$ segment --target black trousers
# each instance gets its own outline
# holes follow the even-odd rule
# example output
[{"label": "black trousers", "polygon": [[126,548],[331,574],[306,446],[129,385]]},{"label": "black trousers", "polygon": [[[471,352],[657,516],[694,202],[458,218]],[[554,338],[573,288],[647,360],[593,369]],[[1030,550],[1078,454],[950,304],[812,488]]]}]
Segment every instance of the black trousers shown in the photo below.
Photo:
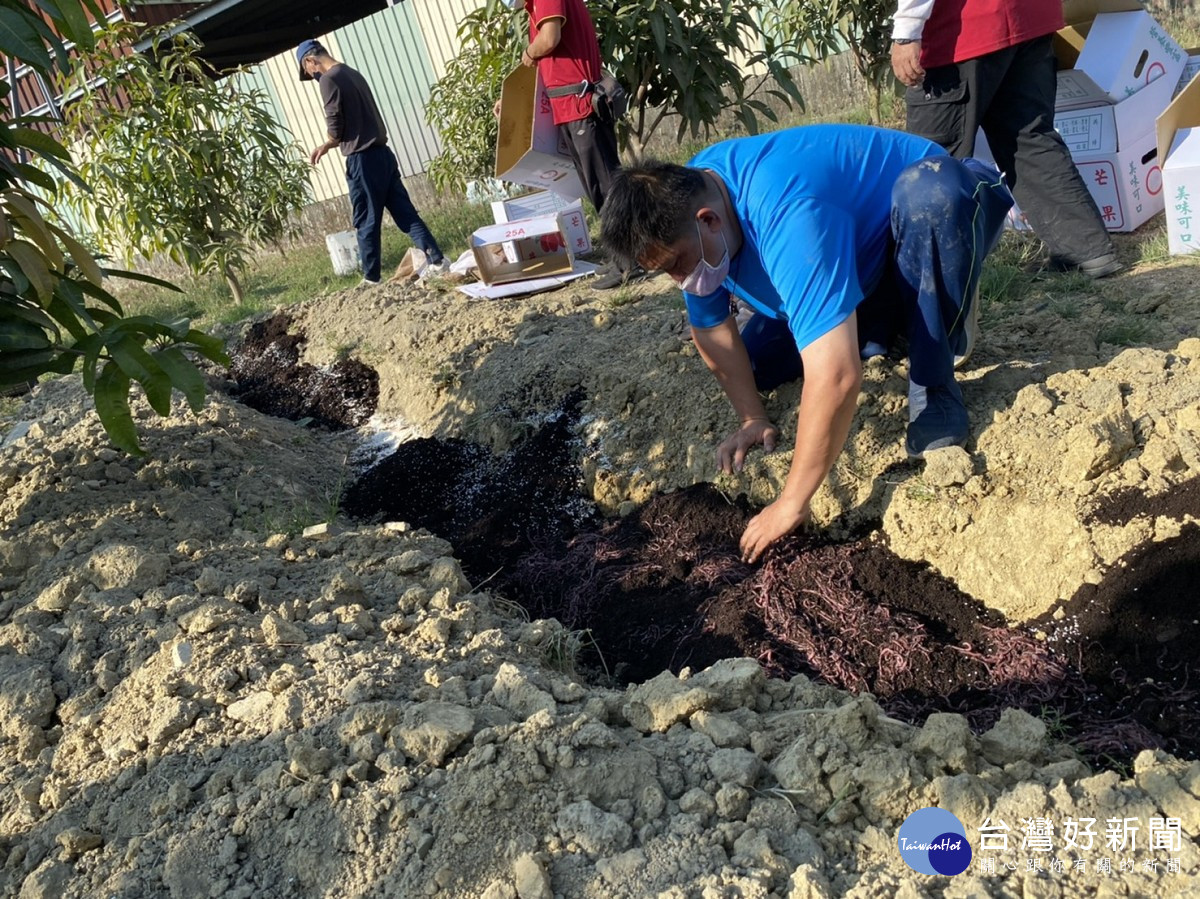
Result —
[{"label": "black trousers", "polygon": [[1049,35],[961,63],[928,69],[923,86],[906,89],[907,130],[940,144],[958,159],[973,155],[977,130],[982,127],[998,167],[1004,172],[1019,206],[1056,261],[1076,265],[1113,252],[1111,240],[1095,204],[1071,158],[1070,153],[1053,126],[1056,85],[1056,64]]},{"label": "black trousers", "polygon": [[591,201],[596,210],[600,212],[614,175],[620,167],[614,124],[602,122],[593,112],[588,118],[558,125],[559,131],[566,137],[571,157],[585,189],[585,194]]}]

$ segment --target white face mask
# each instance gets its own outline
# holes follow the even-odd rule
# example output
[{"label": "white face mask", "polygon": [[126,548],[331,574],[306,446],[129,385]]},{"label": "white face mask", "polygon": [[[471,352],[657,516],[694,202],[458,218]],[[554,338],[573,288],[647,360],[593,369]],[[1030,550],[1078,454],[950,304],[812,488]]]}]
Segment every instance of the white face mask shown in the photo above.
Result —
[{"label": "white face mask", "polygon": [[723,256],[716,266],[710,265],[704,258],[704,249],[700,229],[700,224],[697,219],[696,225],[698,238],[700,242],[701,257],[695,268],[680,284],[681,288],[685,291],[696,296],[707,296],[717,291],[729,273],[730,262],[727,243],[722,232],[720,232],[723,244],[725,248]]}]

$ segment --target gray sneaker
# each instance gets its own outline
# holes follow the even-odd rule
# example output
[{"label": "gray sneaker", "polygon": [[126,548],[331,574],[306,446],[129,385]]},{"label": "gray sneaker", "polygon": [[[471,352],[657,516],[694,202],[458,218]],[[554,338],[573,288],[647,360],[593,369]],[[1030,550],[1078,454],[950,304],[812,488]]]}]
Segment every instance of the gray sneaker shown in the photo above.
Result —
[{"label": "gray sneaker", "polygon": [[978,322],[980,302],[980,291],[977,285],[970,301],[963,325],[963,347],[961,353],[954,355],[954,370],[961,369],[969,360],[977,342],[979,330]]},{"label": "gray sneaker", "polygon": [[645,277],[648,273],[639,265],[634,265],[630,270],[622,270],[614,264],[610,264],[597,271],[595,279],[592,283],[592,287],[598,290],[606,290],[620,287],[632,281]]}]

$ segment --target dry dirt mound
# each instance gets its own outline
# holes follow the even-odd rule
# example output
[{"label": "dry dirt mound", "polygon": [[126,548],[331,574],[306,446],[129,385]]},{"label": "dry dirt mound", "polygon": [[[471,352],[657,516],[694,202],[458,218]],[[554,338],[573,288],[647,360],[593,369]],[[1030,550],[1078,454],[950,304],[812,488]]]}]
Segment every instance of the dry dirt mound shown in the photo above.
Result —
[{"label": "dry dirt mound", "polygon": [[[695,897],[1185,895],[1200,874],[1200,764],[1143,751],[1130,770],[1096,773],[1059,741],[1059,722],[1011,709],[981,735],[960,714],[934,713],[920,728],[891,718],[870,695],[854,696],[801,675],[769,680],[756,660],[732,659],[615,688],[587,686],[570,668],[580,639],[554,620],[526,620],[476,575],[472,587],[450,543],[399,521],[334,526],[305,538],[301,528],[333,517],[346,482],[353,437],[316,433],[216,396],[199,418],[138,413],[150,458],[132,461],[111,450],[73,380],[42,384],[21,414],[35,423],[0,451],[0,773],[3,896],[222,896]],[[902,459],[905,365],[894,358],[872,362],[849,447],[814,506],[829,534],[854,534],[883,518],[889,543],[910,558],[928,558],[976,597],[1018,619],[1061,607],[1038,622],[1112,619],[1124,606],[1088,602],[1084,581],[1100,588],[1139,543],[1165,552],[1190,536],[1190,506],[1163,506],[1116,519],[1109,513],[1127,489],[1167,496],[1197,470],[1195,301],[1189,277],[1173,272],[1134,272],[1139,295],[1119,302],[1106,290],[985,311],[985,339],[966,387],[976,442],[923,468]],[[350,352],[379,372],[379,412],[432,435],[513,451],[576,391],[584,489],[603,509],[629,512],[656,493],[713,479],[729,495],[772,496],[788,466],[789,454],[756,455],[741,478],[716,478],[711,449],[733,423],[730,410],[687,339],[677,292],[661,279],[611,301],[579,287],[514,302],[486,303],[435,290],[393,287],[321,298],[295,311],[295,327],[308,337],[297,361],[325,367]],[[934,879],[908,870],[896,851],[896,828],[909,812],[928,804],[950,809],[972,830],[988,819],[1010,827],[1010,852],[996,855],[996,873]],[[1060,833],[1065,821],[1095,818],[1101,844],[1108,819],[1141,822],[1135,853],[1068,851],[1061,839],[1027,865],[1021,834],[1043,817]],[[1090,316],[1142,316],[1150,349],[1127,353],[1078,326]],[[1145,847],[1150,819],[1178,818],[1185,836],[1178,851]],[[798,387],[790,384],[767,398],[779,426],[791,433]],[[1146,635],[1187,642],[1191,633],[1178,608]]]},{"label": "dry dirt mound", "polygon": [[1095,774],[1047,736],[1045,722],[1014,710],[977,738],[959,715],[934,715],[920,729],[888,718],[875,703],[799,677],[770,681],[752,660],[733,660],[617,690],[589,688],[551,664],[567,642],[555,621],[526,622],[467,584],[447,542],[397,523],[350,528],[305,539],[285,533],[321,507],[348,451],[345,438],[317,435],[215,397],[201,417],[158,421],[141,410],[150,460],[138,462],[112,453],[72,381],[41,386],[25,414],[39,423],[0,453],[4,531],[0,549],[0,736],[1,740],[4,896],[254,896],[343,895],[487,897],[997,895],[1017,892],[1128,895],[1178,893],[1200,869],[1200,855],[1189,838],[1178,853],[1154,852],[1160,873],[1076,874],[1055,882],[1034,871],[939,879],[907,870],[895,850],[895,828],[911,810],[936,802],[972,826],[1000,819],[1018,833],[1023,817],[1179,817],[1188,835],[1200,832],[1200,766],[1144,752],[1131,775]]},{"label": "dry dirt mound", "polygon": [[[961,378],[975,433],[965,452],[947,452],[930,466],[910,463],[903,452],[907,368],[902,358],[871,360],[847,447],[814,500],[814,519],[836,537],[856,534],[880,521],[893,549],[906,558],[929,561],[967,593],[1015,621],[1032,619],[1070,598],[1085,583],[1097,584],[1114,562],[1143,541],[1176,533],[1181,519],[1140,519],[1120,527],[1082,522],[1096,504],[1124,488],[1163,494],[1200,472],[1200,296],[1194,289],[1194,265],[1143,268],[1099,284],[1036,285],[1017,305],[987,295],[976,367]],[[615,300],[581,286],[513,301],[476,301],[453,292],[397,286],[324,298],[295,311],[296,325],[309,336],[306,355],[325,364],[349,347],[381,373],[380,413],[404,418],[426,436],[456,437],[505,451],[572,392],[581,391],[585,489],[604,511],[628,510],[659,492],[706,481],[762,504],[777,496],[790,462],[790,449],[752,456],[741,476],[718,475],[713,449],[735,424],[731,409],[688,339],[678,289],[664,276],[626,288]],[[790,383],[767,395],[767,407],[791,447],[799,385]],[[1134,333],[1151,346],[1127,350],[1106,340],[1126,340]]]}]

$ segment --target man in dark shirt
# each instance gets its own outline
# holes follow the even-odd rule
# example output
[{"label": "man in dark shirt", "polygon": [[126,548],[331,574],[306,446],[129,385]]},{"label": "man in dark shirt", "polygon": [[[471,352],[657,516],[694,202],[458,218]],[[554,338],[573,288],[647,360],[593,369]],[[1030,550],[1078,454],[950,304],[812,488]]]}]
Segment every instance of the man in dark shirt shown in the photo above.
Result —
[{"label": "man in dark shirt", "polygon": [[297,49],[300,80],[318,80],[327,124],[328,140],[311,150],[310,161],[314,166],[331,149],[338,147],[346,159],[346,171],[365,284],[379,284],[381,269],[381,230],[384,210],[389,212],[398,226],[426,256],[430,266],[425,271],[444,272],[448,266],[436,241],[413,205],[403,184],[394,154],[387,146],[386,128],[369,86],[359,72],[332,58],[317,40],[305,40]]}]

